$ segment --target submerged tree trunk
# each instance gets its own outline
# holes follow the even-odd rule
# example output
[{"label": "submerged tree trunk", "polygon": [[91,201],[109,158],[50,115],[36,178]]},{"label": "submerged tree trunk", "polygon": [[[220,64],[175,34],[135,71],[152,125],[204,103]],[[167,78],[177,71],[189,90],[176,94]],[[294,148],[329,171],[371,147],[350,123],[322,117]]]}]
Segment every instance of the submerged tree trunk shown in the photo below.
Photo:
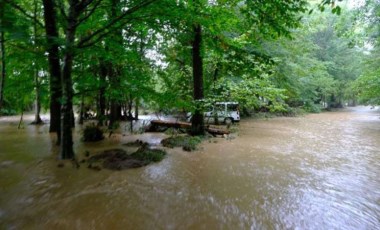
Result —
[{"label": "submerged tree trunk", "polygon": [[194,35],[194,39],[192,45],[192,49],[193,71],[194,97],[197,107],[192,119],[192,126],[191,131],[193,135],[202,135],[205,133],[204,124],[204,117],[199,105],[199,100],[204,99],[203,90],[203,62],[201,53],[202,37],[202,30],[201,25],[198,24],[193,26]]},{"label": "submerged tree trunk", "polygon": [[61,111],[60,113],[61,106],[60,101],[62,96],[61,77],[61,71],[59,55],[58,33],[56,22],[56,13],[54,4],[54,0],[43,0],[44,15],[45,27],[47,43],[47,47],[49,67],[50,79],[50,125],[49,132],[57,132],[57,144],[61,143],[60,142],[60,125]]},{"label": "submerged tree trunk", "polygon": [[2,30],[3,26],[4,9],[3,4],[0,4],[0,57],[1,61],[0,85],[0,111],[2,107],[4,99],[4,88],[6,75],[6,71],[5,52],[5,37],[3,29]]}]

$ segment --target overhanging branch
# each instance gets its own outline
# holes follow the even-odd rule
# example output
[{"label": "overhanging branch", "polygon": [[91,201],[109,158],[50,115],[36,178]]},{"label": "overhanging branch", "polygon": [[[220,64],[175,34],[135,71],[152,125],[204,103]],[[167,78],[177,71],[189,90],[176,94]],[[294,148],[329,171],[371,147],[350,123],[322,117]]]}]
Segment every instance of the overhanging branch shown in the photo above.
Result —
[{"label": "overhanging branch", "polygon": [[90,42],[94,37],[99,36],[96,40],[100,40],[103,37],[109,34],[110,32],[106,31],[115,26],[115,24],[121,21],[126,17],[134,13],[142,8],[146,7],[151,4],[159,0],[147,0],[127,10],[117,17],[113,19],[108,23],[104,26],[86,37],[83,38],[78,42],[77,47],[80,48],[89,47],[88,43],[94,44],[92,43],[94,42]]},{"label": "overhanging branch", "polygon": [[45,26],[39,21],[38,21],[36,16],[31,15],[24,9],[20,6],[14,2],[12,1],[14,0],[3,0],[7,3],[12,7],[19,11],[20,12],[25,16],[30,19],[31,19],[37,24],[41,27],[43,28]]}]

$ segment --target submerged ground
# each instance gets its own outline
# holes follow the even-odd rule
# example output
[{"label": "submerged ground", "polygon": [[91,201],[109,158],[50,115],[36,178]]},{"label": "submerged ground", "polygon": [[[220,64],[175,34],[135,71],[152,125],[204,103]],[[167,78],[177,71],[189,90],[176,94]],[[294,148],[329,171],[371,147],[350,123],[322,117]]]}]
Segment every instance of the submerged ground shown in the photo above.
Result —
[{"label": "submerged ground", "polygon": [[[33,126],[25,125],[25,129],[17,130],[17,120],[13,117],[0,117],[0,229],[233,229],[380,229],[380,115],[378,110],[367,107],[357,107],[338,111],[293,118],[277,118],[266,120],[243,120],[239,125],[240,132],[236,139],[217,138],[202,144],[201,150],[194,152],[183,152],[180,148],[168,150],[168,154],[163,161],[141,168],[122,171],[94,171],[84,167],[75,170],[69,163],[62,168],[57,168],[56,151],[53,138],[48,133],[48,126]],[[79,141],[80,133],[79,129],[76,133],[75,149],[78,156],[83,156],[86,150],[92,153],[109,148],[122,147],[123,143],[140,139],[157,145],[165,135],[152,133],[131,136],[114,135],[99,143],[85,144]]]}]

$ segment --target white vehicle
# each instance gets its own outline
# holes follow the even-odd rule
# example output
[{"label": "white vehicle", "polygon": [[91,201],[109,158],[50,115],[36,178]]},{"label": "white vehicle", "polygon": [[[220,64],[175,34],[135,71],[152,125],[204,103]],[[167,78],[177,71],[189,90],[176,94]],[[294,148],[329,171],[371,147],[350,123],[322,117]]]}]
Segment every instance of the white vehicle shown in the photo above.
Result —
[{"label": "white vehicle", "polygon": [[[223,122],[227,124],[234,122],[239,122],[240,120],[239,105],[237,102],[217,102],[212,108],[210,111],[204,112],[204,118],[207,123],[211,123],[215,122],[215,118],[217,118],[218,122]],[[190,112],[187,116],[189,122],[191,119],[191,114]]]}]

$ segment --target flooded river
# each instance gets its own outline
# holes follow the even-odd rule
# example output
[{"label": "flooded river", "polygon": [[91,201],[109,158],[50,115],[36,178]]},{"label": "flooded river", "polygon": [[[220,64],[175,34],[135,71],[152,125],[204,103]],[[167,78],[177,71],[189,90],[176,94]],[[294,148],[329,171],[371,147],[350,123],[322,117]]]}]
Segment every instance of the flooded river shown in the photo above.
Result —
[{"label": "flooded river", "polygon": [[[9,118],[0,118],[0,229],[380,229],[380,112],[368,107],[357,107],[335,112],[315,114],[294,118],[277,118],[266,120],[243,120],[239,125],[239,134],[235,139],[216,138],[202,144],[201,150],[189,153],[178,149],[170,149],[164,161],[141,168],[122,171],[93,171],[84,167],[75,170],[68,162],[63,168],[57,168],[56,151],[53,138],[48,133],[48,126],[37,127],[26,125],[24,129],[17,130],[17,122]],[[115,136],[95,144],[86,144],[76,141],[75,148],[78,156],[82,156],[86,150],[92,153],[97,149],[114,148],[137,138],[158,144],[165,134],[146,134],[142,135]]]}]

